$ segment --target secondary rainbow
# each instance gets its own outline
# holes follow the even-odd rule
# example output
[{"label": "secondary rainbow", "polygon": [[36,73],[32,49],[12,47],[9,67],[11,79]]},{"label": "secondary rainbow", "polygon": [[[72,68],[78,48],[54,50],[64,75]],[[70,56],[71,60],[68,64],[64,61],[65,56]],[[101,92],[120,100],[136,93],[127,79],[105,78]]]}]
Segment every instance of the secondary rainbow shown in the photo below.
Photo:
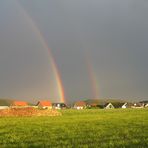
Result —
[{"label": "secondary rainbow", "polygon": [[92,62],[91,63],[90,59],[86,59],[86,63],[88,68],[89,76],[91,81],[92,91],[94,99],[98,99],[100,97],[99,90],[100,90],[99,87],[97,77],[97,75],[94,69]]}]

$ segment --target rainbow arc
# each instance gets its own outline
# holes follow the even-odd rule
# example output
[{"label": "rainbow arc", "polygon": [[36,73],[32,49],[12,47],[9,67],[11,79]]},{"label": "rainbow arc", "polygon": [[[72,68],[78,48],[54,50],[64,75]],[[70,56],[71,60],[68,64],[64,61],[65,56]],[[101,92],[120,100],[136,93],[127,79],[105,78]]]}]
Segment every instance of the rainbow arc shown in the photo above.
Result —
[{"label": "rainbow arc", "polygon": [[48,46],[47,42],[46,42],[44,37],[41,33],[41,32],[31,17],[19,3],[17,0],[15,1],[20,11],[24,17],[25,18],[32,29],[33,31],[39,39],[41,43],[44,48],[44,49],[48,50],[49,54],[50,63],[52,67],[53,72],[55,77],[55,81],[57,86],[56,90],[57,89],[58,94],[60,102],[64,102],[63,103],[65,102],[65,97],[64,88],[63,86],[61,77],[57,66],[54,58],[49,47]]}]

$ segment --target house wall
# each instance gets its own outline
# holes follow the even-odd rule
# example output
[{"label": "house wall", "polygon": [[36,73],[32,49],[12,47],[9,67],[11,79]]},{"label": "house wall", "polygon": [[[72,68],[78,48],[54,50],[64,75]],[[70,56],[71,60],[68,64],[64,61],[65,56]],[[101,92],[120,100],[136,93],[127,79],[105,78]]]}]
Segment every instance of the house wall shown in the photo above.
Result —
[{"label": "house wall", "polygon": [[9,106],[12,108],[28,108],[30,106]]},{"label": "house wall", "polygon": [[52,106],[43,106],[40,104],[38,104],[38,108],[45,109],[52,109]]},{"label": "house wall", "polygon": [[74,106],[74,108],[80,110],[80,109],[84,109],[84,107],[82,106]]},{"label": "house wall", "polygon": [[122,107],[123,109],[127,108],[124,104]]},{"label": "house wall", "polygon": [[3,109],[9,109],[9,107],[7,106],[0,106],[0,110]]},{"label": "house wall", "polygon": [[109,104],[104,108],[109,109],[114,109],[114,106],[111,104]]},{"label": "house wall", "polygon": [[43,106],[45,107],[41,107],[44,109],[52,109],[52,106]]}]

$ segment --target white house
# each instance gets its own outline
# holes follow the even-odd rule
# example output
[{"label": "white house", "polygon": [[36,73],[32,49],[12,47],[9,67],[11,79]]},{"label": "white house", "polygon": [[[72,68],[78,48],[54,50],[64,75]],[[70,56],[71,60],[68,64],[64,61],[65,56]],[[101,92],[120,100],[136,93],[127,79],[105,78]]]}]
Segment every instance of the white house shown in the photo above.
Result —
[{"label": "white house", "polygon": [[142,103],[136,103],[130,108],[144,108],[144,104]]},{"label": "white house", "polygon": [[114,109],[115,107],[111,104],[113,103],[108,103],[105,105],[105,109]]},{"label": "white house", "polygon": [[125,103],[120,107],[124,109],[126,108],[130,108],[134,105],[131,103],[126,103],[128,102]]},{"label": "white house", "polygon": [[74,108],[80,110],[81,109],[85,109],[87,104],[85,104],[87,103],[83,101],[79,101],[74,104]]},{"label": "white house", "polygon": [[126,107],[127,109],[127,103],[124,103],[121,108],[125,109]]},{"label": "white house", "polygon": [[68,108],[66,104],[64,103],[53,103],[52,105],[54,109],[64,109]]},{"label": "white house", "polygon": [[144,107],[148,108],[146,107],[148,107],[148,102],[147,105],[146,103]]}]

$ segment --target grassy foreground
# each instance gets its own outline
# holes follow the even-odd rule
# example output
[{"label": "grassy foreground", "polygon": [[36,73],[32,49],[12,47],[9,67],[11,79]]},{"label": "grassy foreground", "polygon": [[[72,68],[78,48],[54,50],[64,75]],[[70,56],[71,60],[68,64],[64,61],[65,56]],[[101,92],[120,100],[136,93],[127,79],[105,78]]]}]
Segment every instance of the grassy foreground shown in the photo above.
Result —
[{"label": "grassy foreground", "polygon": [[63,148],[61,147],[72,148],[70,147],[77,148],[81,147],[86,148],[90,147],[95,148],[95,147],[99,148],[106,147],[123,148],[121,147],[141,148],[148,147],[148,109],[127,109],[99,110],[83,110],[79,111],[75,110],[67,110],[61,111],[63,114],[63,116],[55,117],[10,117],[0,118],[0,148],[7,147],[31,147],[29,148],[36,147],[56,147]]}]

